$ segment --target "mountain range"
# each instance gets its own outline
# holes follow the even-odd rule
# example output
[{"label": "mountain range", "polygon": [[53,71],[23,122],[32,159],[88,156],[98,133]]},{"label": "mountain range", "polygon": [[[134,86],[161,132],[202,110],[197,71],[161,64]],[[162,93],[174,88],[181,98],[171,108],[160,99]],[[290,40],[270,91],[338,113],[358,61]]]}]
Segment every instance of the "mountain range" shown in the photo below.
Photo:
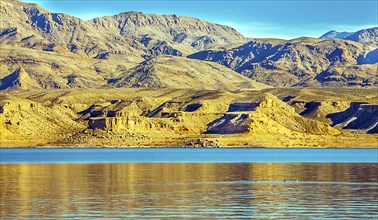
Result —
[{"label": "mountain range", "polygon": [[[5,90],[24,89],[81,88],[140,87],[165,87],[203,89],[226,89],[239,90],[260,88],[262,84],[278,87],[329,87],[352,86],[378,86],[377,63],[377,44],[378,28],[376,27],[352,33],[331,31],[323,35],[320,39],[304,37],[290,40],[274,39],[255,39],[247,38],[230,27],[209,22],[194,18],[175,15],[164,15],[144,14],[140,12],[127,12],[85,21],[67,14],[50,12],[36,5],[13,0],[0,0],[1,23],[0,34],[0,89]],[[164,82],[169,78],[173,83]],[[215,62],[221,65],[212,64],[208,62]]]},{"label": "mountain range", "polygon": [[231,27],[184,16],[144,14],[140,12],[127,12],[86,21],[66,14],[50,12],[36,5],[15,0],[0,0],[0,147],[63,146],[121,146],[166,146],[207,147],[231,146],[258,147],[376,147],[378,127],[378,66],[377,27],[350,33],[329,32],[320,38],[303,37],[289,40],[246,38]]},{"label": "mountain range", "polygon": [[368,44],[372,44],[377,46],[378,42],[378,28],[374,27],[376,28],[371,28],[360,30],[356,32],[338,32],[334,30],[330,31],[326,33],[319,38],[323,39],[333,39],[333,38],[349,40],[361,43]]}]

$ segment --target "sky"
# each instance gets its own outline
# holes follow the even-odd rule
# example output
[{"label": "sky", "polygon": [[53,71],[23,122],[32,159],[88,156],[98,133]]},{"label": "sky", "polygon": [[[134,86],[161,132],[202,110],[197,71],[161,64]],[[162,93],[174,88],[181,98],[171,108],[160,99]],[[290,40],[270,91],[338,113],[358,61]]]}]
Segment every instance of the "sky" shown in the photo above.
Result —
[{"label": "sky", "polygon": [[331,30],[354,32],[366,28],[378,26],[378,0],[293,0],[289,1],[285,0],[246,0],[242,1],[222,0],[167,0],[163,1],[159,0],[99,0],[95,1],[89,0],[24,0],[24,2],[33,2],[50,11],[65,13],[87,20],[97,17],[112,15],[128,11],[137,11],[145,13],[162,14],[173,14],[194,17],[217,23],[228,25],[233,27],[246,37],[267,38],[277,38],[290,39],[303,36],[318,37]]}]

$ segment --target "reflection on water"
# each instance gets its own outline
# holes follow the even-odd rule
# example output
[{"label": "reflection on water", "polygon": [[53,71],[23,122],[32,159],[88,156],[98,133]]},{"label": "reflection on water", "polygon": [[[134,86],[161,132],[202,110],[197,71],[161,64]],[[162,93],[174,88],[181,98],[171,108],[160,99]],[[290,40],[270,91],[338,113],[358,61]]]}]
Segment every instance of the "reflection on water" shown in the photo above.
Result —
[{"label": "reflection on water", "polygon": [[378,187],[377,164],[313,164],[243,163],[239,164],[231,163],[118,163],[109,164],[1,164],[1,181],[0,208],[1,218],[53,218],[57,217],[68,218],[102,218],[149,217],[153,218],[164,217],[184,217],[205,218],[228,217],[238,218],[245,217],[261,217],[288,218],[292,216],[301,216],[305,218],[327,217],[334,218],[356,217],[361,218],[377,217],[378,207]]}]

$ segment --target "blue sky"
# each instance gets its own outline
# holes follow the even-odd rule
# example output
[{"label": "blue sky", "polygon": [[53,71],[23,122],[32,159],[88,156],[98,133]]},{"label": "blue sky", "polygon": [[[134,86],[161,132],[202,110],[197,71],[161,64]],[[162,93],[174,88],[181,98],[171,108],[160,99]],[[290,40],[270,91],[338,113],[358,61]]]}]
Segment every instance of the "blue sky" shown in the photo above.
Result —
[{"label": "blue sky", "polygon": [[346,31],[355,31],[369,27],[378,26],[378,0],[358,0],[354,1],[350,0],[320,0],[316,1],[306,0],[294,0],[290,1],[282,0],[251,0],[247,1],[215,0],[207,0],[203,1],[195,0],[168,0],[164,1],[156,0],[122,0],[114,1],[100,0],[96,1],[84,0],[25,0],[25,2],[33,2],[53,12],[59,12],[66,13],[87,20],[96,17],[116,14],[121,12],[130,11],[140,11],[145,13],[166,14],[174,14],[195,17],[217,23],[229,25],[235,28],[247,37],[269,37],[289,39],[304,36],[318,37],[329,30]]}]

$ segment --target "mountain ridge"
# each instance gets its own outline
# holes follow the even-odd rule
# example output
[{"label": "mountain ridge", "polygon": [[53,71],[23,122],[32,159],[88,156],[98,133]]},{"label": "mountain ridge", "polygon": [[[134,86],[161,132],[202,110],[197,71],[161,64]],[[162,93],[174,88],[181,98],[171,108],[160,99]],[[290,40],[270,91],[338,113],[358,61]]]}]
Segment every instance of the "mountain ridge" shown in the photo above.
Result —
[{"label": "mountain ridge", "polygon": [[323,39],[333,39],[335,38],[340,39],[349,40],[365,44],[372,44],[376,46],[378,46],[378,27],[372,27],[370,28],[362,29],[355,32],[338,32],[334,30],[332,30],[324,34],[320,37],[318,38]]},{"label": "mountain ridge", "polygon": [[[122,32],[103,29],[91,21],[95,20],[99,22],[105,20],[123,19],[122,15],[129,15],[133,18],[134,15],[152,20],[163,17],[168,19],[169,15],[164,16],[154,15],[146,15],[142,13],[126,12],[111,16],[85,21],[76,17],[61,13],[50,12],[34,4],[25,3],[17,1],[1,1],[0,8],[0,12],[2,16],[2,26],[0,30],[0,42],[19,42],[31,36],[49,41],[53,44],[62,46],[72,52],[91,57],[96,57],[104,53],[108,52],[111,57],[115,58],[126,59],[138,62],[142,61],[143,57],[164,53],[170,55],[170,52],[174,50],[182,51],[181,53],[173,52],[177,54],[187,53],[188,54],[196,51],[195,47],[182,43],[177,40],[169,42],[168,39],[156,38],[152,45],[146,46],[145,40],[150,41],[148,34],[139,35],[135,34],[130,34],[124,35]],[[186,21],[185,27],[181,27],[184,33],[196,32],[191,37],[195,38],[192,42],[207,48],[211,46],[206,46],[216,40],[224,39],[224,44],[232,43],[236,40],[242,40],[245,38],[233,28],[192,18],[173,15],[175,20],[193,21],[204,24],[200,27],[206,27],[214,31],[203,32],[199,31],[195,32],[196,25],[188,26]],[[122,28],[129,30],[126,17]],[[150,30],[151,34],[158,31]],[[157,49],[155,53],[150,49]],[[227,34],[231,36],[228,41]],[[172,21],[167,20],[167,23],[172,23]],[[176,27],[180,27],[180,21]]]},{"label": "mountain ridge", "polygon": [[206,90],[215,90],[219,89],[232,90],[250,90],[270,88],[269,86],[251,80],[223,66],[216,63],[196,60],[181,57],[167,56],[160,56],[144,62],[137,66],[131,69],[129,73],[122,75],[116,79],[114,85],[121,88],[125,84],[129,87],[139,87],[162,88],[166,87],[171,88]]},{"label": "mountain ridge", "polygon": [[325,86],[329,87],[350,86],[377,86],[378,82],[378,77],[376,69],[378,60],[373,59],[375,52],[370,50],[370,48],[357,42],[341,40],[342,39],[322,39],[303,37],[286,41],[277,41],[270,43],[264,40],[261,41],[256,39],[235,48],[219,50],[206,50],[187,56],[190,58],[216,62],[226,66],[252,79],[272,86],[285,87],[297,86],[304,87],[318,87]]},{"label": "mountain ridge", "polygon": [[[174,15],[162,15],[144,14],[140,12],[124,12],[116,15],[97,18],[87,21],[61,13],[52,13],[34,4],[9,1],[0,1],[0,9],[3,25],[0,29],[0,46],[3,53],[0,57],[0,78],[4,78],[15,71],[18,66],[23,66],[30,77],[36,79],[42,88],[98,88],[114,86],[113,81],[121,78],[130,79],[124,74],[132,74],[131,69],[147,63],[159,56],[168,56],[185,57],[199,60],[216,62],[260,83],[281,87],[316,87],[377,86],[378,78],[376,68],[378,60],[376,56],[377,47],[365,40],[375,35],[375,29],[357,32],[353,36],[363,43],[340,39],[320,39],[305,37],[290,40],[270,39],[247,39],[231,27],[217,24],[194,18]],[[175,67],[180,73],[180,68],[192,68],[191,66],[179,65]],[[124,86],[132,86],[131,82],[125,82]],[[202,67],[207,66],[202,63],[197,64]],[[235,72],[226,70],[231,74]]]}]

